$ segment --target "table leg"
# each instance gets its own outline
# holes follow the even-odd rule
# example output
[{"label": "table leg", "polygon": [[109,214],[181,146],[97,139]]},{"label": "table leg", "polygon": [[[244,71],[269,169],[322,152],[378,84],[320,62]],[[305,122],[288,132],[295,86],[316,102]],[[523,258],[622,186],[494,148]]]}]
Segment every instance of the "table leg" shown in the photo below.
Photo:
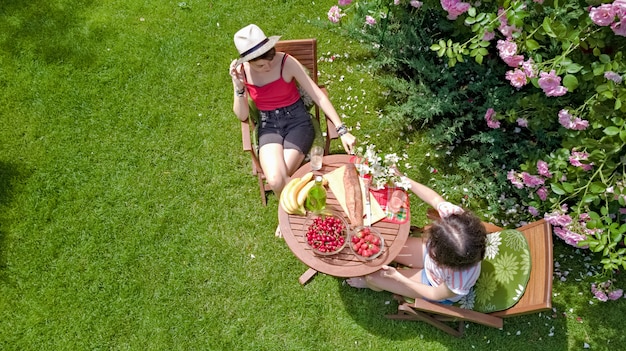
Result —
[{"label": "table leg", "polygon": [[301,275],[299,279],[299,283],[302,285],[306,284],[317,272],[317,271],[311,268],[309,268],[306,272]]}]

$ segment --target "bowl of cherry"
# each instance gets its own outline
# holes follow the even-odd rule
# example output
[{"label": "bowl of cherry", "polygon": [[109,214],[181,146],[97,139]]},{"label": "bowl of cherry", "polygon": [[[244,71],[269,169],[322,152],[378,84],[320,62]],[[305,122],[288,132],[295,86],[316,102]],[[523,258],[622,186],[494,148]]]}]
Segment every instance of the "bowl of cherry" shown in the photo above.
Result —
[{"label": "bowl of cherry", "polygon": [[336,213],[326,213],[324,214],[310,214],[310,215],[305,225],[308,225],[305,236],[307,244],[316,255],[327,256],[334,255],[342,251],[346,245],[348,240],[348,226],[346,220]]}]

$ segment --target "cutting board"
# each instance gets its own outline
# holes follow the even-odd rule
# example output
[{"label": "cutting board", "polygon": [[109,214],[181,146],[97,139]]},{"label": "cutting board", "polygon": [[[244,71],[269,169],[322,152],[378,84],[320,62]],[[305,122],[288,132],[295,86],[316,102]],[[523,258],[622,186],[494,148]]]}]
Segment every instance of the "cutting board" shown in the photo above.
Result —
[{"label": "cutting board", "polygon": [[[335,196],[340,204],[347,218],[348,216],[348,212],[346,203],[345,190],[343,179],[346,166],[342,166],[324,175],[324,176],[328,181],[328,186]],[[385,213],[380,205],[373,196],[370,196],[371,218],[371,224],[375,223],[385,218]],[[363,211],[364,224],[367,224],[366,213],[366,193],[362,190],[365,189],[363,180],[359,177],[362,191]]]}]

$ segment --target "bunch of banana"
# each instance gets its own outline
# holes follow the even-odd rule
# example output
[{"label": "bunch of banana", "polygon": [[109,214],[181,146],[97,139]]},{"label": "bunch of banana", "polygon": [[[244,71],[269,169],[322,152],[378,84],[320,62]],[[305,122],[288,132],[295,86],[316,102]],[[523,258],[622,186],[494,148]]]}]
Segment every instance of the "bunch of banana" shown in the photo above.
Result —
[{"label": "bunch of banana", "polygon": [[[280,202],[281,207],[289,214],[295,214],[304,215],[306,212],[304,208],[304,203],[309,191],[313,186],[315,182],[313,179],[313,172],[308,172],[303,176],[298,178],[294,178],[286,185],[281,193]],[[326,178],[324,178],[323,185],[327,184]]]}]

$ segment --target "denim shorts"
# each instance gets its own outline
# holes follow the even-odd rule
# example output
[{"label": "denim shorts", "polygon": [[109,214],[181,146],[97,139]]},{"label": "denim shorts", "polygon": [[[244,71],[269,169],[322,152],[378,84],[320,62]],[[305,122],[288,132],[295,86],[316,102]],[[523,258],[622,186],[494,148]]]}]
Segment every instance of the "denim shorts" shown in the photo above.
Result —
[{"label": "denim shorts", "polygon": [[313,125],[311,121],[312,116],[307,110],[301,99],[289,106],[269,111],[259,111],[260,118],[259,133],[259,148],[267,144],[275,143],[282,144],[285,149],[295,149],[305,154],[309,152],[315,137],[315,133]]}]

